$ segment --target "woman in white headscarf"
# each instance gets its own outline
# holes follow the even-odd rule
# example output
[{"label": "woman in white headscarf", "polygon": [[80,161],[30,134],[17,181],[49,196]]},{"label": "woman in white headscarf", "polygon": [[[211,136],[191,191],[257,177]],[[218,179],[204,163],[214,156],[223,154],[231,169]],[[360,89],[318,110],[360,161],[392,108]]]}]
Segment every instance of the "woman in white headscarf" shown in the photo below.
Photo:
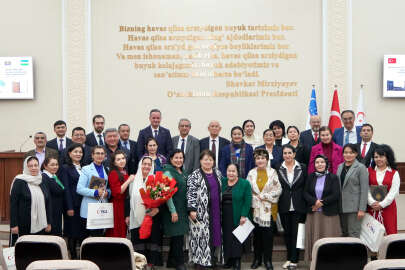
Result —
[{"label": "woman in white headscarf", "polygon": [[[30,156],[25,159],[23,167],[23,173],[16,176],[11,185],[10,198],[10,222],[11,234],[19,236],[30,234],[44,234],[51,231],[50,194],[46,183],[42,182],[42,176],[40,172],[39,163],[38,159],[34,156]],[[13,237],[12,246],[15,242],[17,237]]]},{"label": "woman in white headscarf", "polygon": [[[147,259],[149,269],[154,269],[154,266],[159,266],[163,265],[161,252],[162,232],[162,223],[158,208],[154,208],[146,210],[141,197],[139,190],[146,187],[145,183],[149,175],[153,175],[154,169],[154,163],[152,158],[148,156],[143,156],[139,163],[138,170],[133,181],[129,187],[129,205],[130,207],[129,216],[126,217],[126,221],[129,226],[131,236],[131,240],[135,251],[144,255]],[[139,234],[139,230],[145,215],[149,215],[153,217],[153,223],[150,237],[146,239],[140,239]]]}]

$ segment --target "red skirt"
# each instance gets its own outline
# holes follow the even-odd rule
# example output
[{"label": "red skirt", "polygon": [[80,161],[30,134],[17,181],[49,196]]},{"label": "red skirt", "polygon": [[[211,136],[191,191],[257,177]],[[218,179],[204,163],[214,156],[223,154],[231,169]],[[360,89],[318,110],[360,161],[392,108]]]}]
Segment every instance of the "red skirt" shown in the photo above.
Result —
[{"label": "red skirt", "polygon": [[114,227],[107,230],[106,232],[106,236],[109,237],[117,237],[126,238],[127,232],[127,226],[125,222],[125,217],[124,208],[125,202],[124,204],[124,199],[116,198],[114,198],[110,201],[113,203],[114,223]]}]

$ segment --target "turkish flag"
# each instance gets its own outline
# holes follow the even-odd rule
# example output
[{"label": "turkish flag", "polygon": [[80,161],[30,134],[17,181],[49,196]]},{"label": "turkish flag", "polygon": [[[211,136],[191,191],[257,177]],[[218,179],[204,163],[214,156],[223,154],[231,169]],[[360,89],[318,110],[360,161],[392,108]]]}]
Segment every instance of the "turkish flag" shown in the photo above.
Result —
[{"label": "turkish flag", "polygon": [[329,123],[328,125],[332,132],[333,133],[335,129],[343,127],[342,126],[340,112],[340,108],[339,103],[337,89],[335,89],[334,92],[329,121]]},{"label": "turkish flag", "polygon": [[396,63],[396,58],[388,58],[388,63]]}]

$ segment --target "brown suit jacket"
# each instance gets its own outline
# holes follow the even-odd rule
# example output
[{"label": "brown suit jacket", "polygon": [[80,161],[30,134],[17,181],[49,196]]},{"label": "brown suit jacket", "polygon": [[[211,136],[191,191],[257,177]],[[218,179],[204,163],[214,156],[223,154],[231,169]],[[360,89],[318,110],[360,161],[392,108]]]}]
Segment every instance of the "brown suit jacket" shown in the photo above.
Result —
[{"label": "brown suit jacket", "polygon": [[[46,147],[45,150],[45,158],[50,157],[56,157],[54,158],[58,159],[58,151],[48,147]],[[35,153],[35,149],[33,149],[27,152],[26,153],[24,157],[24,159],[29,156],[36,156]]]}]

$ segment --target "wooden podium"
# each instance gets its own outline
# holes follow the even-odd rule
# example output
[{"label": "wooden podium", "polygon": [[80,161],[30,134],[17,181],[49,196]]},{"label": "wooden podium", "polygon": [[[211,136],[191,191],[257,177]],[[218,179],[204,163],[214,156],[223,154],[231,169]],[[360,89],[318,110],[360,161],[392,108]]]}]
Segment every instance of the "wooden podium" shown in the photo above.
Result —
[{"label": "wooden podium", "polygon": [[10,187],[13,180],[15,176],[22,173],[23,168],[23,164],[25,152],[0,152],[0,223],[9,223],[10,217],[10,212],[9,214],[10,208],[9,204],[10,192]]}]

